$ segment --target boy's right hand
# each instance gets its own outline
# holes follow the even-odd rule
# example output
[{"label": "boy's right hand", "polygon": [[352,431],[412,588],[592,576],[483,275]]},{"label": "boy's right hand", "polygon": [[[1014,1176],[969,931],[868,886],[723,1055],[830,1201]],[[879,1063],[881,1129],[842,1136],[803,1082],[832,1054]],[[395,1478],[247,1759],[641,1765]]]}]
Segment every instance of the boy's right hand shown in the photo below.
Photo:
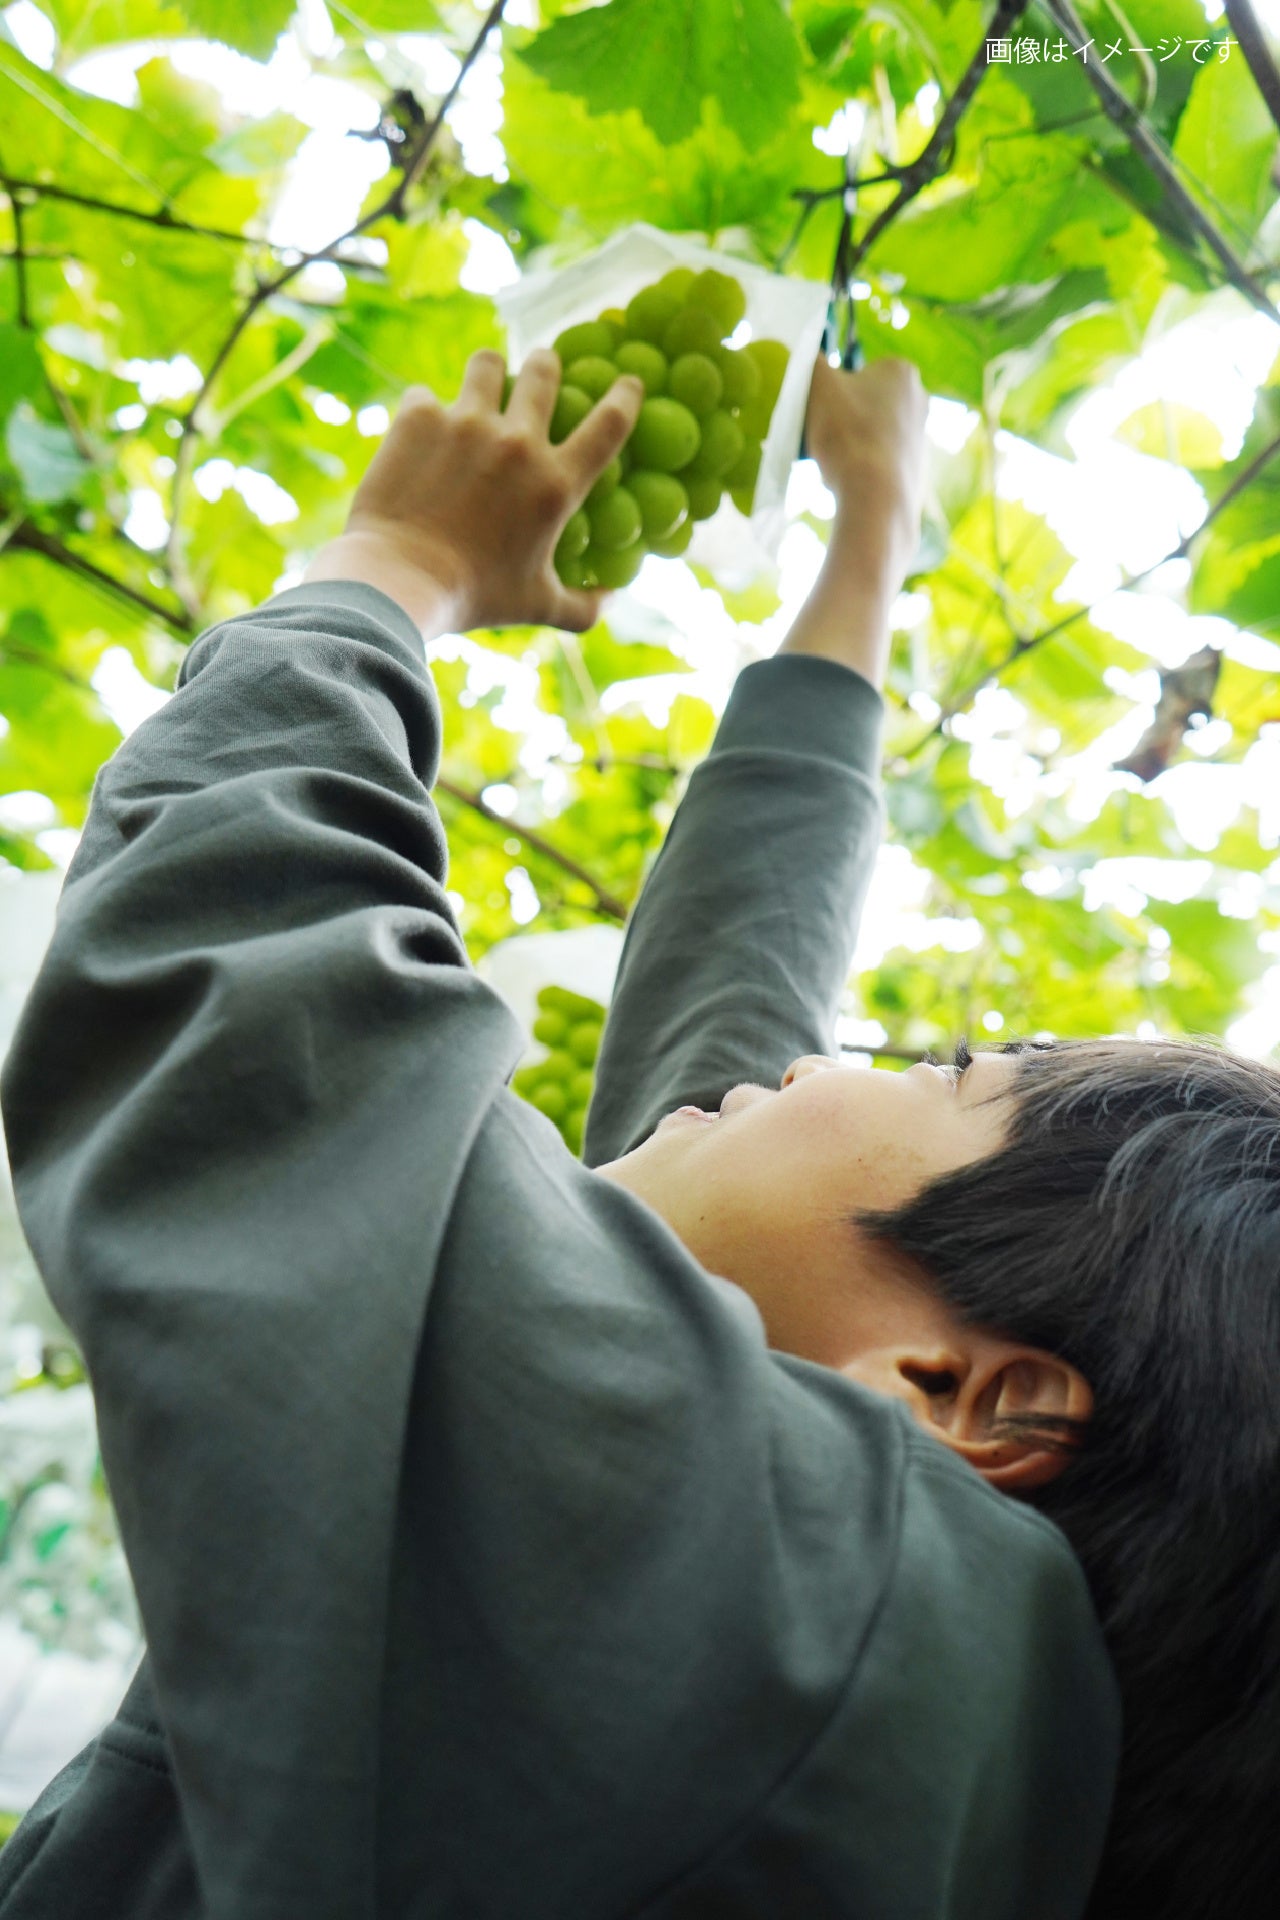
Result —
[{"label": "boy's right hand", "polygon": [[819,355],[812,378],[806,422],[806,444],[837,504],[837,523],[873,530],[876,543],[885,543],[904,577],[918,548],[923,492],[928,394],[913,363],[894,357],[880,359],[853,373],[834,369]]},{"label": "boy's right hand", "polygon": [[923,492],[927,395],[914,366],[898,358],[881,359],[854,373],[836,370],[820,357],[812,379],[806,428],[808,448],[838,504],[823,566],[779,653],[823,656],[855,671],[879,689],[883,686],[890,646],[892,604],[918,553]]}]

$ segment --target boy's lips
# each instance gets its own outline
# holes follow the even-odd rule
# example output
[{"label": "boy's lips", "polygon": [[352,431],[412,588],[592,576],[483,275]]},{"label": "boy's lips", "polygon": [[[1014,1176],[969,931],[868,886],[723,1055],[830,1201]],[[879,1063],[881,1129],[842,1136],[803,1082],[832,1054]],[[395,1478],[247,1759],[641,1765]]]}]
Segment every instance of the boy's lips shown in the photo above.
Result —
[{"label": "boy's lips", "polygon": [[719,1110],[720,1116],[725,1117],[757,1102],[777,1097],[778,1090],[769,1088],[753,1083],[741,1083],[728,1091],[723,1098]]},{"label": "boy's lips", "polygon": [[748,1083],[741,1083],[724,1094],[718,1112],[708,1112],[691,1104],[680,1107],[665,1117],[669,1119],[681,1116],[712,1123],[721,1118],[727,1117],[758,1101],[774,1097],[774,1090]]}]

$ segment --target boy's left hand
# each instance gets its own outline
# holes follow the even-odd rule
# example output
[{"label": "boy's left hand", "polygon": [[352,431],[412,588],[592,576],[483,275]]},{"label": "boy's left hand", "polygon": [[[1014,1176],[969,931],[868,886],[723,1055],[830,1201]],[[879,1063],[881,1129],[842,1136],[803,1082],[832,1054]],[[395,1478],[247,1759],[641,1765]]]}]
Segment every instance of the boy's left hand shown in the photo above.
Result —
[{"label": "boy's left hand", "polygon": [[597,620],[604,593],[566,588],[554,571],[553,550],[570,515],[630,434],[645,394],[639,380],[620,378],[560,446],[550,443],[548,430],[561,379],[559,358],[549,349],[536,349],[525,359],[504,412],[500,409],[506,362],[495,350],[472,353],[456,401],[446,408],[428,387],[411,387],[354,496],[345,532],[317,555],[304,579],[360,578],[385,588],[425,628],[429,620],[444,630],[540,623],[582,632]]}]

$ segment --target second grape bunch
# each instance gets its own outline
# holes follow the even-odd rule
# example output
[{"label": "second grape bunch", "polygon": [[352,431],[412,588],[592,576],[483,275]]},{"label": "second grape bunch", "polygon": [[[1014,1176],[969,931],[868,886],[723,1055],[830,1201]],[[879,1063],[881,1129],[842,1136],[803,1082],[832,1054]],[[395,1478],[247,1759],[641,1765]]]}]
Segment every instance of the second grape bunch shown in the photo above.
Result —
[{"label": "second grape bunch", "polygon": [[[673,558],[687,550],[695,523],[715,514],[725,490],[743,515],[751,513],[763,444],[788,362],[788,349],[776,339],[754,339],[738,350],[725,344],[746,313],[746,298],[736,278],[714,269],[675,268],[636,293],[625,308],[612,308],[562,331],[553,342],[563,373],[549,432],[553,444],[563,442],[619,376],[636,375],[645,386],[645,398],[631,435],[564,527],[554,556],[557,573],[567,586],[590,589],[622,587],[634,579],[647,552]],[[515,378],[508,373],[503,395],[504,409]]]},{"label": "second grape bunch", "polygon": [[606,1010],[603,1004],[554,984],[539,991],[533,1037],[549,1049],[544,1059],[517,1069],[512,1078],[513,1090],[543,1112],[556,1125],[571,1152],[580,1156],[586,1115],[594,1083],[594,1071]]}]

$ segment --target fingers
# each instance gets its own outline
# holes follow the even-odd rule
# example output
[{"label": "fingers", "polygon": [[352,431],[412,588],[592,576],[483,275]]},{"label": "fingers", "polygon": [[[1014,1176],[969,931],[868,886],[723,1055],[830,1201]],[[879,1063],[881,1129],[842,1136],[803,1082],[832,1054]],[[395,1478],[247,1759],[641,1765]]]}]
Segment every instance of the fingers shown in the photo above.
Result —
[{"label": "fingers", "polygon": [[584,632],[600,620],[601,604],[606,596],[605,590],[590,591],[563,587],[557,582],[551,605],[545,616],[545,624],[575,632]]},{"label": "fingers", "polygon": [[885,367],[884,380],[892,387],[896,387],[899,405],[913,410],[916,416],[922,418],[927,411],[929,397],[915,363],[895,357],[876,364]]},{"label": "fingers", "polygon": [[644,384],[637,378],[628,374],[615,382],[562,444],[561,450],[578,497],[585,493],[624,444],[634,427],[645,396]]},{"label": "fingers", "polygon": [[499,410],[506,369],[504,357],[497,350],[481,349],[474,352],[469,358],[455,404],[456,412]]},{"label": "fingers", "polygon": [[900,432],[919,438],[923,434],[929,410],[930,396],[914,363],[898,357],[891,357],[875,363],[876,369],[883,369],[881,379],[891,404],[895,408]]},{"label": "fingers", "polygon": [[810,432],[830,411],[833,419],[839,419],[843,395],[864,395],[881,407],[887,402],[900,409],[910,405],[918,415],[927,411],[929,396],[915,363],[898,356],[881,357],[855,370],[834,369],[821,353],[814,365],[806,411],[806,430]]},{"label": "fingers", "polygon": [[812,431],[814,419],[828,401],[830,391],[840,378],[830,366],[824,354],[819,353],[812,374],[806,411],[806,431]]},{"label": "fingers", "polygon": [[554,409],[561,381],[561,368],[559,358],[550,348],[539,348],[530,352],[515,380],[506,410],[506,416],[512,423],[545,437]]},{"label": "fingers", "polygon": [[890,391],[896,389],[901,402],[910,401],[918,406],[927,405],[928,395],[915,362],[891,355],[865,366],[855,377],[863,381],[872,376],[872,384],[878,383]]},{"label": "fingers", "polygon": [[396,412],[397,423],[403,416],[415,417],[428,416],[440,410],[440,401],[432,389],[424,385],[411,385],[405,389],[401,396]]}]

